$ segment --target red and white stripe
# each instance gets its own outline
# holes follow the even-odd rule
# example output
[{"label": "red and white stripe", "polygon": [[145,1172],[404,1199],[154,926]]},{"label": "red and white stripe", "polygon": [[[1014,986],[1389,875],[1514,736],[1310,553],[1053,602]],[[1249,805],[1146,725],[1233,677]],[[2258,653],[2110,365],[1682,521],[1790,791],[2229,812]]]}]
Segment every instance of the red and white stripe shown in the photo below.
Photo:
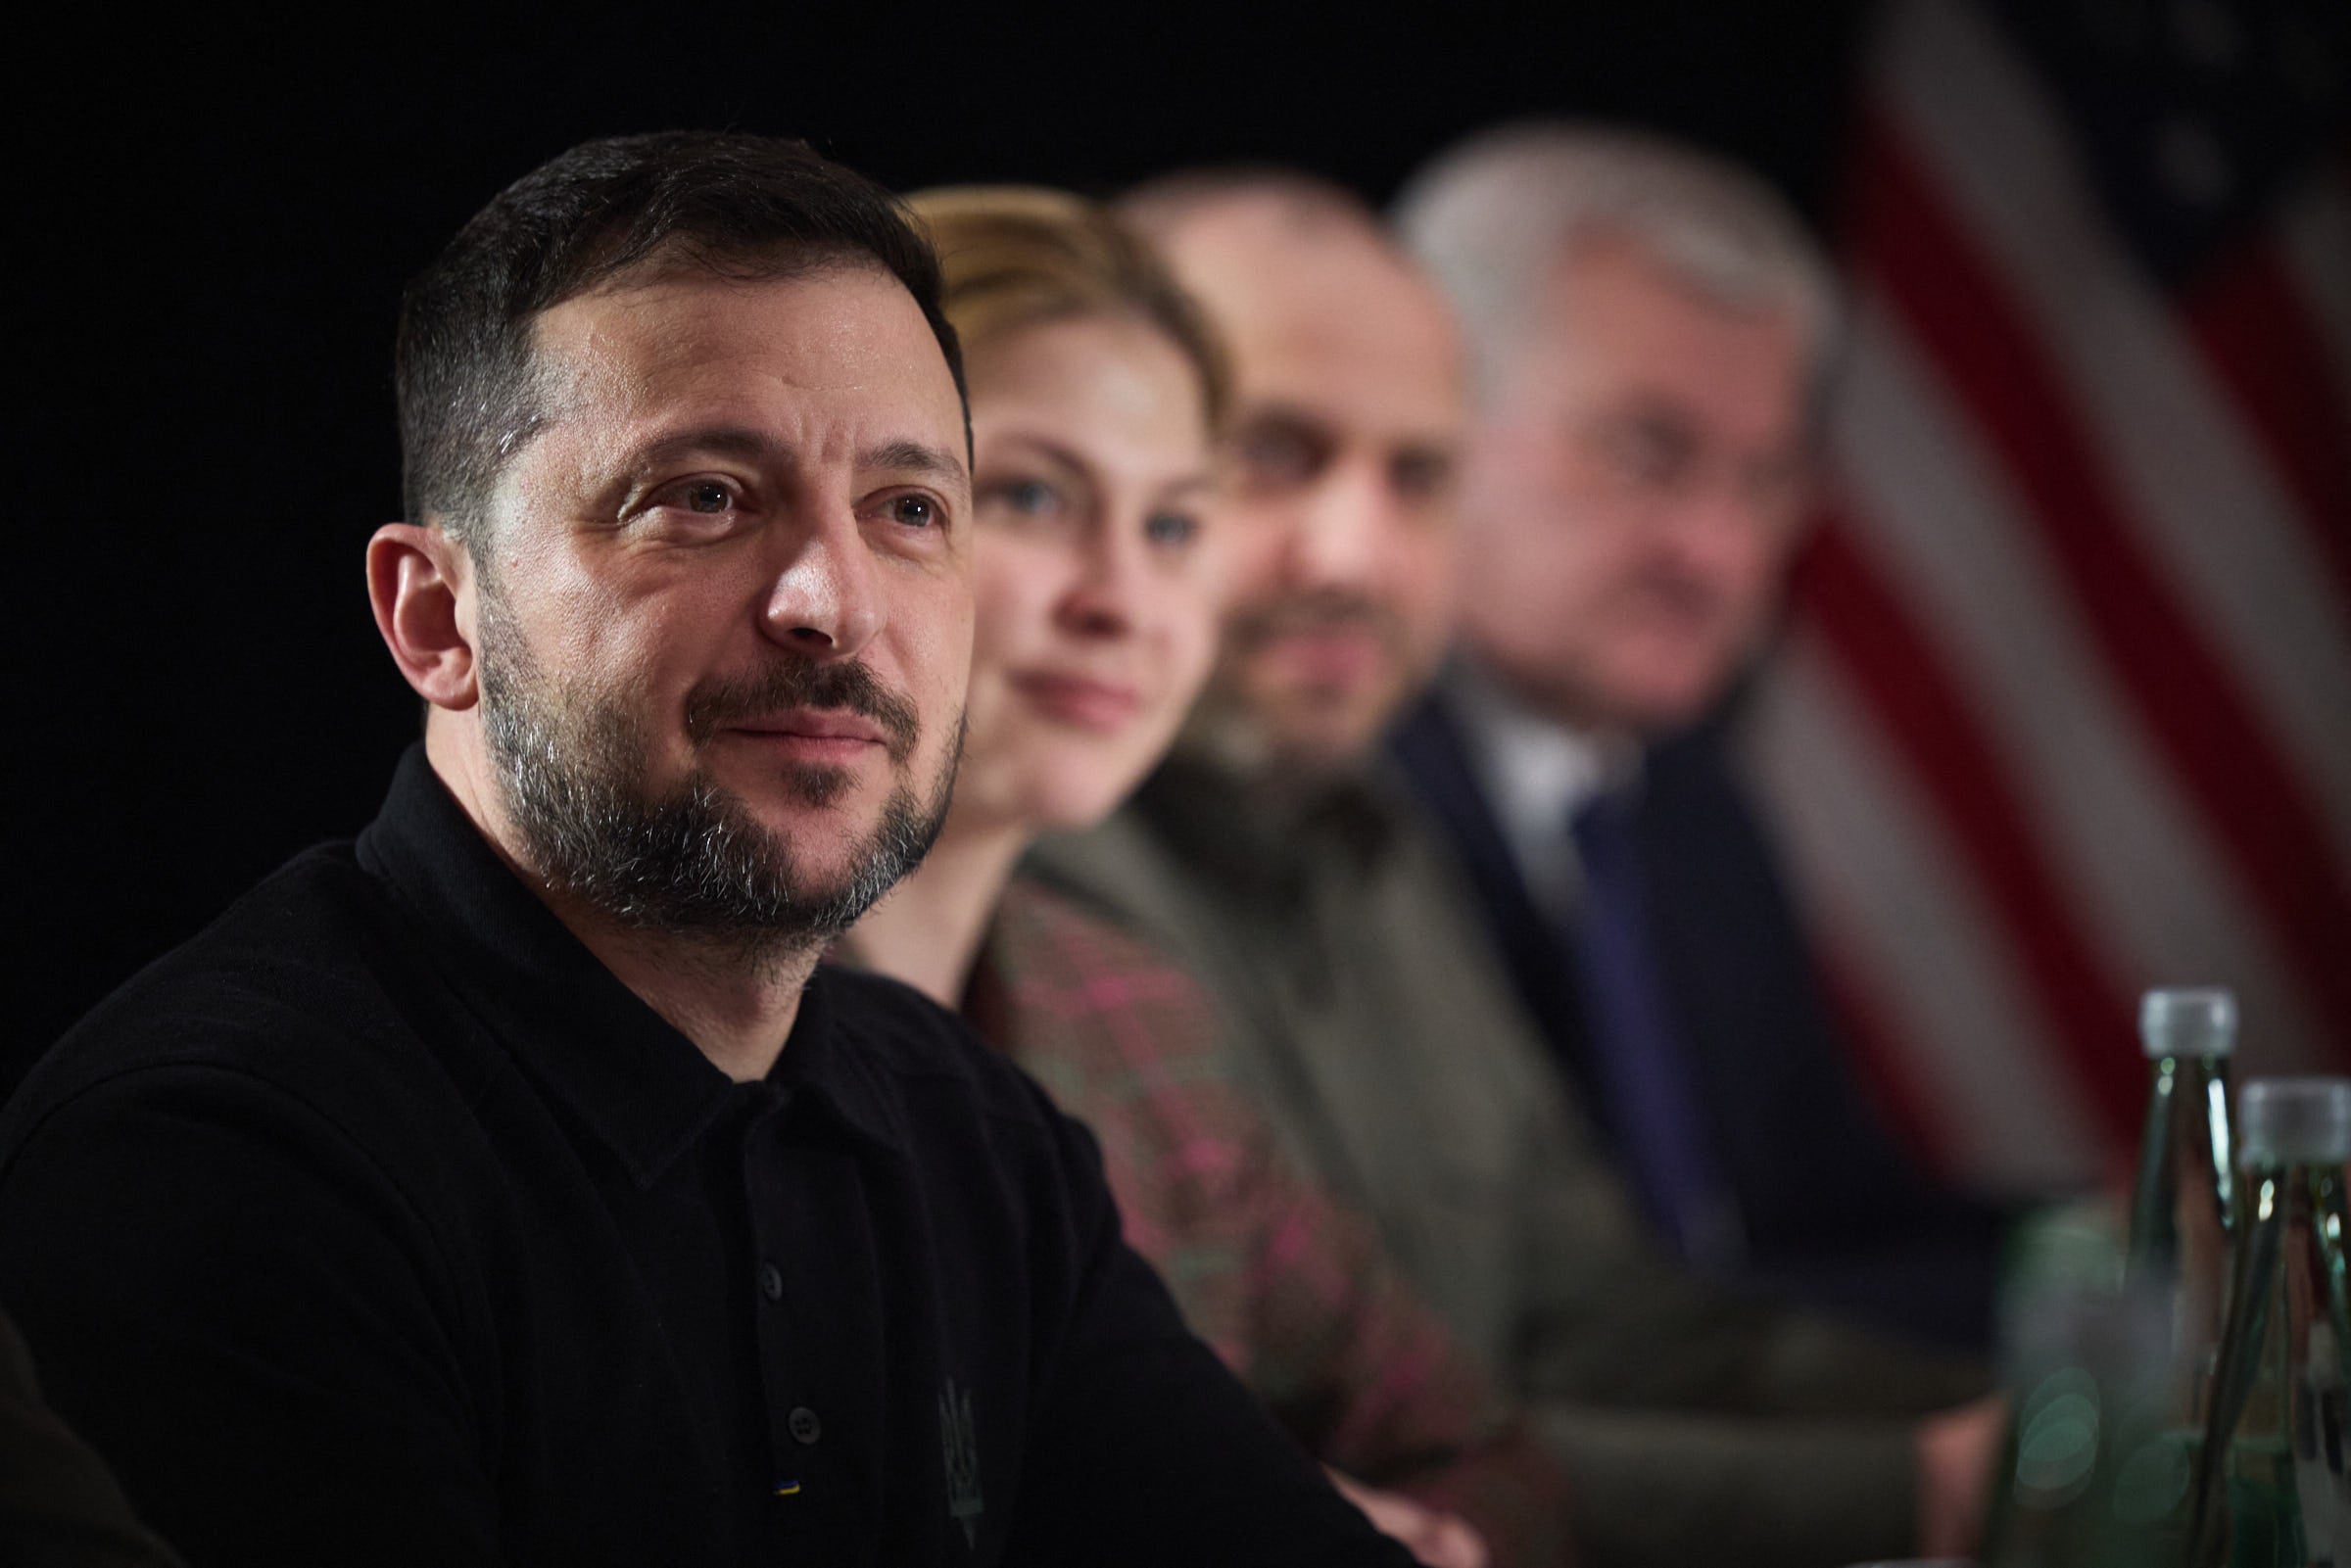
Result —
[{"label": "red and white stripe", "polygon": [[1915,0],[1895,8],[1866,98],[1846,255],[1859,299],[1850,359],[1830,427],[1832,504],[1800,580],[1790,639],[1754,712],[1755,758],[1820,934],[1827,976],[1887,1097],[1959,1172],[1997,1188],[2041,1190],[2100,1178],[2129,1155],[2144,1079],[2132,1029],[2136,991],[2163,982],[2228,982],[2243,1001],[2245,1071],[2351,1067],[2351,301],[2341,169],[2296,201],[2290,222],[2239,251],[2184,303],[2167,299],[2100,221],[2059,119],[1994,28],[1959,0]]}]

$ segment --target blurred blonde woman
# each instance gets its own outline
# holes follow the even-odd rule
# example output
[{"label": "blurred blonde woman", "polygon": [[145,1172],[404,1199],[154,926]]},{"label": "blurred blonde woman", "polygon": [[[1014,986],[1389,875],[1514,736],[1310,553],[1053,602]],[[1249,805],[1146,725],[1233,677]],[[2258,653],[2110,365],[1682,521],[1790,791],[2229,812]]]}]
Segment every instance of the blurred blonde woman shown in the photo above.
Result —
[{"label": "blurred blonde woman", "polygon": [[1207,1003],[1189,978],[1130,933],[1015,871],[1038,833],[1093,826],[1159,761],[1209,670],[1222,601],[1211,456],[1225,394],[1223,361],[1202,318],[1146,250],[1101,208],[1062,193],[1029,188],[962,188],[924,193],[909,204],[940,249],[948,312],[965,346],[974,435],[976,631],[964,758],[945,827],[923,867],[859,924],[842,952],[956,1007],[1096,1131],[1129,1240],[1160,1266],[1189,1320],[1381,1528],[1441,1568],[1559,1560],[1563,1510],[1560,1478],[1474,1367],[1386,1265],[1367,1226],[1333,1209],[1276,1149],[1271,1132],[1226,1082]]}]

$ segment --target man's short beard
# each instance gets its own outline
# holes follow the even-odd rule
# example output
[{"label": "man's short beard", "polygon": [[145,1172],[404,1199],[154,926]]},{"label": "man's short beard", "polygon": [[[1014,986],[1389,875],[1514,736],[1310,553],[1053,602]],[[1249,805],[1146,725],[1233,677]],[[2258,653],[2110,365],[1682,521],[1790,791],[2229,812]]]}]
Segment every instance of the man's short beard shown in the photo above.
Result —
[{"label": "man's short beard", "polygon": [[[842,878],[829,885],[806,885],[793,864],[792,848],[700,767],[655,797],[645,780],[654,741],[635,713],[550,681],[492,594],[484,593],[478,650],[484,731],[504,809],[533,869],[556,888],[627,927],[684,937],[749,961],[814,947],[840,934],[923,859],[945,820],[960,744],[950,750],[927,800],[900,782]],[[845,709],[872,719],[886,730],[892,761],[903,764],[919,734],[912,706],[857,664],[821,665],[795,657],[747,682],[704,683],[690,693],[685,717],[690,737],[699,742],[727,720],[804,705]],[[801,763],[784,771],[784,784],[805,803],[822,808],[855,783],[843,769]]]},{"label": "man's short beard", "polygon": [[1229,609],[1221,631],[1220,657],[1176,738],[1175,750],[1277,793],[1318,790],[1334,778],[1356,775],[1370,757],[1380,731],[1396,717],[1407,691],[1389,693],[1396,699],[1354,748],[1336,751],[1303,743],[1252,689],[1249,668],[1262,648],[1292,632],[1358,629],[1374,637],[1400,670],[1410,661],[1411,639],[1402,618],[1389,606],[1364,594],[1335,589],[1295,594]]}]

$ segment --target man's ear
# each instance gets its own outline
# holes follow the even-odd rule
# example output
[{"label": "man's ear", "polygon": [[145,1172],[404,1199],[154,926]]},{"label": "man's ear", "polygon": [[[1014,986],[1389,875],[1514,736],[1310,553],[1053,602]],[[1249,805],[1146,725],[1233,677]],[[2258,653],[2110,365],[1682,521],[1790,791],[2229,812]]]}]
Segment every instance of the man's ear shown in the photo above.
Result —
[{"label": "man's ear", "polygon": [[365,559],[369,595],[378,629],[408,683],[433,706],[452,711],[469,709],[478,699],[477,668],[467,630],[472,614],[460,614],[460,597],[470,595],[470,573],[463,547],[437,526],[394,522],[378,529],[369,542]]}]

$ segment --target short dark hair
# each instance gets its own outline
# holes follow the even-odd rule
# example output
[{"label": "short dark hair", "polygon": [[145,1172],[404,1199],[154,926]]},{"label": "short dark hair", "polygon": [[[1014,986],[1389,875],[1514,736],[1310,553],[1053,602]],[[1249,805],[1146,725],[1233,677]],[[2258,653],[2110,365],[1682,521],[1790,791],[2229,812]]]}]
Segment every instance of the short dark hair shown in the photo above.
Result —
[{"label": "short dark hair", "polygon": [[506,187],[471,219],[406,290],[395,348],[406,512],[411,521],[437,520],[460,539],[469,539],[498,473],[542,421],[530,345],[538,314],[661,256],[744,281],[796,275],[844,261],[871,261],[898,279],[925,314],[961,397],[965,377],[956,336],[942,309],[939,265],[929,244],[888,190],[794,140],[727,132],[675,131],[594,140],[572,148]]}]

